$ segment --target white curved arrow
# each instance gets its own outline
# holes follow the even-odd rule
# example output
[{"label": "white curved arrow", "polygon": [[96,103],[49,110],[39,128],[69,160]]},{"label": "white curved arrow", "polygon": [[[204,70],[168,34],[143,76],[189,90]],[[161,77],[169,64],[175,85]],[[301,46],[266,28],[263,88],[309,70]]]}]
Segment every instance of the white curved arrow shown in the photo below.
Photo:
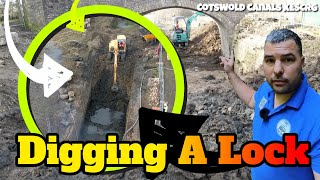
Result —
[{"label": "white curved arrow", "polygon": [[11,55],[13,59],[18,67],[27,77],[33,81],[44,85],[44,96],[47,97],[51,96],[54,92],[58,90],[62,85],[70,79],[73,74],[73,72],[67,69],[56,62],[48,56],[49,55],[44,54],[43,66],[40,70],[34,67],[27,63],[27,61],[21,56],[14,43],[12,37],[10,30],[9,21],[9,0],[6,0],[4,12],[4,22],[5,34],[8,48]]}]

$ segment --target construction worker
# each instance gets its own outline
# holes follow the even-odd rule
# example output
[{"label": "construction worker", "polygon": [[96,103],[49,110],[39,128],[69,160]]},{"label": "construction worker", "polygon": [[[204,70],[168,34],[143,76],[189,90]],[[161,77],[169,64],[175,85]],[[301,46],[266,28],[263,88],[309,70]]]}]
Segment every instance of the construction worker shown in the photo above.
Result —
[{"label": "construction worker", "polygon": [[177,19],[175,27],[176,32],[177,31],[179,31],[183,32],[183,29],[179,27],[179,21]]},{"label": "construction worker", "polygon": [[124,45],[124,44],[121,40],[119,43],[120,48],[121,47],[125,46]]},{"label": "construction worker", "polygon": [[220,57],[224,70],[227,74],[230,81],[238,96],[245,104],[254,109],[253,130],[253,140],[266,144],[272,141],[282,141],[283,134],[288,133],[296,133],[298,137],[299,141],[309,141],[312,147],[308,153],[311,159],[311,167],[298,167],[294,166],[288,167],[273,167],[263,163],[261,166],[252,168],[252,180],[262,180],[266,179],[275,180],[303,179],[306,180],[313,179],[320,180],[320,113],[319,109],[320,101],[320,96],[308,83],[307,78],[302,69],[305,59],[302,53],[302,46],[300,37],[295,33],[287,29],[273,30],[266,38],[264,48],[264,53],[263,68],[266,80],[256,92],[244,83],[234,71],[234,58]]}]

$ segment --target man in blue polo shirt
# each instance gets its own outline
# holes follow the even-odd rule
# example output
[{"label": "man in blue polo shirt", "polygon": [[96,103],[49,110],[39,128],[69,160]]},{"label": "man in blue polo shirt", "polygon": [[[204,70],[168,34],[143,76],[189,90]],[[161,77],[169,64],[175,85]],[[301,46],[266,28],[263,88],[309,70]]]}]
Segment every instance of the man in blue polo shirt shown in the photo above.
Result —
[{"label": "man in blue polo shirt", "polygon": [[306,75],[301,71],[305,60],[302,53],[302,46],[300,37],[290,30],[287,29],[273,30],[267,37],[265,41],[264,52],[263,69],[267,80],[255,91],[244,83],[234,71],[234,58],[219,57],[223,66],[233,87],[241,100],[251,108],[253,108],[255,113],[253,121],[253,140],[266,144],[271,141],[282,141],[282,137],[284,133],[296,133],[298,136],[298,141],[308,141],[311,145],[311,149],[308,154],[311,158],[311,167],[273,167],[269,166],[265,163],[258,167],[252,168],[252,179],[257,180],[270,179],[274,180],[279,179],[283,180],[292,179],[313,179],[320,180],[320,95],[309,86]]}]

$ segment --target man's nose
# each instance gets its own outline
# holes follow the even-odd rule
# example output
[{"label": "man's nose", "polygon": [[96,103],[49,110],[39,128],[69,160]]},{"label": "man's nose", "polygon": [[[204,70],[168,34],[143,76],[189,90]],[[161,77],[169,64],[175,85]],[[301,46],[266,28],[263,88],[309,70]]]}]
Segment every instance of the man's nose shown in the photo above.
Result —
[{"label": "man's nose", "polygon": [[276,60],[274,66],[274,72],[276,75],[280,75],[283,74],[283,70],[282,63],[280,60]]}]

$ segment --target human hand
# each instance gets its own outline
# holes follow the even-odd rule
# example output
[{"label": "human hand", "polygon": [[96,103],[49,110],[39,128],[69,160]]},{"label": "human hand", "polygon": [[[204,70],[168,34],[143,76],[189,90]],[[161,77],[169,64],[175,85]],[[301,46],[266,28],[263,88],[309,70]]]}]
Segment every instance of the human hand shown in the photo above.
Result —
[{"label": "human hand", "polygon": [[223,66],[225,72],[228,73],[235,71],[234,70],[234,58],[233,53],[232,51],[231,58],[229,58],[222,56],[219,57],[221,61],[220,65]]}]

